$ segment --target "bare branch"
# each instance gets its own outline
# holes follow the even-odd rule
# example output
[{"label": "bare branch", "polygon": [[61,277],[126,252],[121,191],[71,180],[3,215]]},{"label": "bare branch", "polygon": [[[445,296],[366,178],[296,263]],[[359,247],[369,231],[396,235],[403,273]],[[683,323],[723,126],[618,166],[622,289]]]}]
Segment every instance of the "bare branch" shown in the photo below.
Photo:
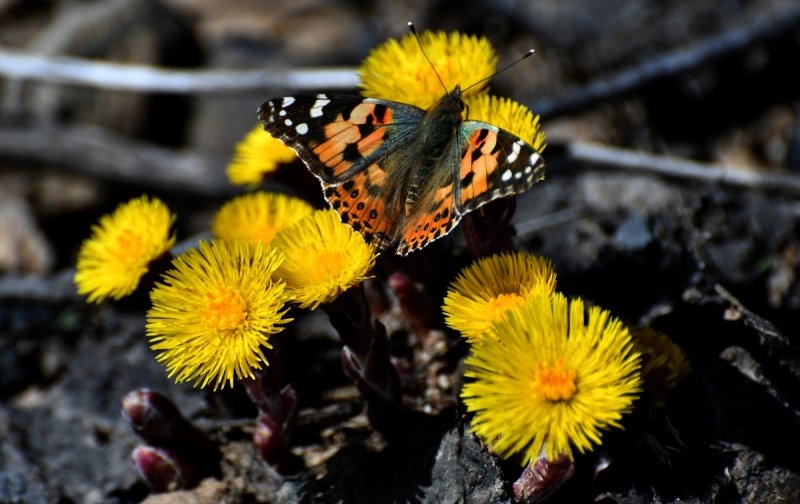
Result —
[{"label": "bare branch", "polygon": [[296,90],[341,89],[354,89],[359,82],[354,70],[350,68],[316,68],[297,70],[278,69],[260,70],[198,70],[188,71],[161,69],[140,65],[120,64],[63,56],[53,57],[8,50],[0,48],[0,76],[16,79],[26,79],[56,83],[88,86],[109,89],[189,94],[258,91],[280,88]]},{"label": "bare branch", "polygon": [[572,142],[566,145],[566,153],[571,159],[644,173],[652,173],[674,178],[691,179],[731,186],[773,190],[791,194],[800,195],[800,176],[784,173],[766,172],[744,167],[734,168],[719,165],[702,163],[685,159],[663,156],[599,144],[579,142]]},{"label": "bare branch", "polygon": [[210,158],[195,152],[181,152],[127,139],[103,129],[84,126],[22,127],[0,126],[0,158],[15,159],[64,168],[75,172],[88,174],[109,180],[130,182],[145,186],[163,187],[176,192],[184,192],[204,195],[225,196],[235,192],[225,177],[226,160]]},{"label": "bare branch", "polygon": [[79,299],[73,279],[75,272],[73,268],[69,268],[45,277],[34,275],[17,276],[13,275],[6,275],[0,276],[0,300],[6,301],[11,300],[34,300],[53,303],[69,301],[75,301]]},{"label": "bare branch", "polygon": [[643,86],[667,77],[678,75],[709,64],[714,60],[753,45],[757,41],[773,38],[800,29],[800,8],[796,8],[780,15],[755,20],[747,25],[729,30],[719,35],[704,39],[695,44],[650,58],[633,67],[613,75],[603,76],[577,88],[571,89],[555,97],[538,100],[528,104],[532,110],[544,118],[548,118],[572,113],[583,110],[595,104],[632,93]]}]

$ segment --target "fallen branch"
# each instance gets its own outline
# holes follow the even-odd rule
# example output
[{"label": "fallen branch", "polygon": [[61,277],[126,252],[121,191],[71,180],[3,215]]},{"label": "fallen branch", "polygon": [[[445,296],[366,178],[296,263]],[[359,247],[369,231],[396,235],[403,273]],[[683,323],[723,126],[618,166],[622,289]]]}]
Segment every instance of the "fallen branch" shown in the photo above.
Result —
[{"label": "fallen branch", "polygon": [[79,299],[73,279],[75,272],[73,268],[68,268],[45,277],[34,275],[17,276],[13,275],[6,275],[0,276],[0,300],[7,302],[13,300],[34,300],[49,303],[71,302]]},{"label": "fallen branch", "polygon": [[708,182],[731,186],[778,191],[793,195],[800,195],[800,176],[786,173],[767,172],[746,167],[736,168],[727,167],[722,165],[708,164],[679,158],[663,156],[599,144],[579,142],[571,142],[565,146],[567,157],[573,160],[599,164],[620,169],[627,169],[640,173],[652,173],[667,177]]},{"label": "fallen branch", "polygon": [[193,152],[181,152],[127,139],[100,128],[83,126],[22,127],[0,126],[0,158],[18,160],[57,167],[114,181],[166,188],[173,191],[203,195],[222,196],[230,195],[236,192],[227,180],[225,173],[226,159],[215,159]]},{"label": "fallen branch", "polygon": [[748,309],[732,294],[720,284],[716,284],[714,287],[715,292],[725,301],[729,303],[744,320],[745,325],[754,329],[758,332],[760,336],[770,338],[772,343],[778,343],[783,351],[792,348],[792,343],[790,339],[785,336],[775,327],[773,323],[757,315]]},{"label": "fallen branch", "polygon": [[648,59],[633,67],[613,75],[601,77],[551,98],[546,98],[529,103],[530,108],[545,119],[568,114],[583,110],[593,105],[631,94],[636,90],[661,79],[670,77],[709,65],[712,61],[752,46],[756,42],[771,39],[800,29],[800,7],[780,14],[780,15],[758,19],[744,26],[731,29],[721,34],[704,39],[686,48],[682,48]]},{"label": "fallen branch", "polygon": [[258,91],[280,88],[311,91],[321,89],[354,89],[358,83],[355,70],[347,68],[318,68],[294,70],[280,69],[258,70],[194,70],[190,71],[162,69],[142,65],[122,64],[64,56],[45,56],[4,49],[0,49],[0,76],[16,79],[26,79],[54,83],[88,86],[97,88],[149,92],[160,92],[180,94],[198,94]]}]

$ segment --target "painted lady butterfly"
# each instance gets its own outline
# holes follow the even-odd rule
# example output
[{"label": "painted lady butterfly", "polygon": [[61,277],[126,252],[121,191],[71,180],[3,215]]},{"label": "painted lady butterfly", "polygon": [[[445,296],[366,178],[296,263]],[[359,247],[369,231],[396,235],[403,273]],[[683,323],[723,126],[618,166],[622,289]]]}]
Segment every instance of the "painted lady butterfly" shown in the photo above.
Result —
[{"label": "painted lady butterfly", "polygon": [[266,130],[295,150],[311,171],[321,182],[325,198],[341,214],[341,219],[383,249],[396,248],[396,253],[404,256],[449,233],[465,214],[495,199],[524,192],[544,177],[544,159],[530,144],[516,136],[491,124],[461,118],[465,106],[457,87],[427,111],[408,104],[356,96],[319,94],[276,98],[265,102],[259,109],[259,116]]}]

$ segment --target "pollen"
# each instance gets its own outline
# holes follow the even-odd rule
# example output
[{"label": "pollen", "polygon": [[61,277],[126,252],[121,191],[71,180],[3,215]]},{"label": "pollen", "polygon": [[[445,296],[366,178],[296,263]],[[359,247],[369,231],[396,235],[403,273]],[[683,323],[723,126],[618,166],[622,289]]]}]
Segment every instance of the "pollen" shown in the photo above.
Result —
[{"label": "pollen", "polygon": [[500,320],[507,311],[520,305],[525,301],[525,298],[516,293],[504,293],[502,294],[498,294],[496,297],[489,300],[489,308],[493,313],[493,320]]},{"label": "pollen", "polygon": [[340,271],[345,265],[345,258],[342,253],[337,251],[321,250],[317,252],[315,264],[309,265],[308,274],[308,280],[314,283],[319,283],[328,279],[332,272]]},{"label": "pollen", "polygon": [[552,402],[561,401],[567,401],[574,396],[577,390],[577,386],[576,382],[577,374],[574,370],[568,369],[564,360],[558,358],[552,366],[540,362],[535,374],[535,384],[537,391],[543,395],[547,400]]},{"label": "pollen", "polygon": [[221,288],[206,293],[206,307],[202,314],[201,319],[209,329],[216,330],[233,329],[244,325],[247,317],[246,308],[246,303],[240,293],[228,288]]}]

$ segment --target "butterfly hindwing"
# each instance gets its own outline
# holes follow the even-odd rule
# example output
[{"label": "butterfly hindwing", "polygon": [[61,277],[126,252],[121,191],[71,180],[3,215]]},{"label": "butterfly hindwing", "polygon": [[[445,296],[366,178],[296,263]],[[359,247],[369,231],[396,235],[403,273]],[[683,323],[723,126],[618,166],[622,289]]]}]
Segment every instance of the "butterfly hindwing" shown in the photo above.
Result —
[{"label": "butterfly hindwing", "polygon": [[367,242],[375,242],[381,249],[390,246],[393,218],[398,211],[388,206],[393,203],[382,195],[387,183],[387,175],[385,169],[377,162],[368,166],[341,184],[329,184],[322,182],[325,198],[340,215],[341,220],[363,234]]},{"label": "butterfly hindwing", "polygon": [[455,210],[454,179],[450,178],[448,183],[433,188],[432,197],[420,199],[418,210],[413,213],[406,222],[402,234],[397,250],[398,254],[405,255],[412,251],[422,248],[431,242],[447,234],[461,220],[461,215]]}]

